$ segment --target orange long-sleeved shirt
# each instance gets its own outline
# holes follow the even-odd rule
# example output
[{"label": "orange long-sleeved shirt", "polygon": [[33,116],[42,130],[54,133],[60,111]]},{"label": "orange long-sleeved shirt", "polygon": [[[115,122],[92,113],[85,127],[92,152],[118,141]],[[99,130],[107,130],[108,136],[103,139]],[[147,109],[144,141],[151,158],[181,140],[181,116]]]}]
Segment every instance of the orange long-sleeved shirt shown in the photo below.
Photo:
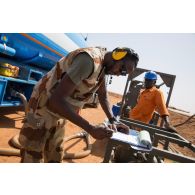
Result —
[{"label": "orange long-sleeved shirt", "polygon": [[150,88],[152,89],[145,89],[141,91],[139,96],[138,101],[135,107],[130,111],[129,116],[132,119],[141,121],[147,123],[152,119],[153,114],[155,110],[162,116],[163,115],[169,115],[168,110],[167,110],[164,98],[164,96],[161,90],[160,90],[155,87]]}]

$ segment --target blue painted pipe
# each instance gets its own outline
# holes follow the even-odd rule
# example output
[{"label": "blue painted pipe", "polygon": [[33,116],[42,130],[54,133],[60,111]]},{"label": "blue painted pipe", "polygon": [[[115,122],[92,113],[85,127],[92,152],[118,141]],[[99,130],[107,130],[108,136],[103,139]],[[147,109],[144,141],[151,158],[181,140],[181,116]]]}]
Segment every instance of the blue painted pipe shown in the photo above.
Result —
[{"label": "blue painted pipe", "polygon": [[28,59],[21,61],[24,63],[31,63],[37,60],[38,59],[43,58],[43,54],[39,52],[39,53],[32,57]]},{"label": "blue painted pipe", "polygon": [[10,56],[14,56],[16,52],[16,50],[12,48],[7,46],[4,44],[0,44],[0,53],[2,53]]}]

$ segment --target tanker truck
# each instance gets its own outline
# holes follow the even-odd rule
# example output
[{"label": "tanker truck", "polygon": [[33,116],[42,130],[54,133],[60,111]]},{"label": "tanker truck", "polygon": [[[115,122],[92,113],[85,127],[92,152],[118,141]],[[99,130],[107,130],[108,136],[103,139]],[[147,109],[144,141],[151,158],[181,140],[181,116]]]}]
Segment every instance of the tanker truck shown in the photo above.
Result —
[{"label": "tanker truck", "polygon": [[67,55],[71,51],[81,47],[86,47],[87,43],[82,34],[76,33],[43,33],[45,34],[37,33],[0,33],[0,107],[12,107],[24,105],[23,104],[22,98],[17,95],[21,94],[28,100],[29,100],[34,86],[55,64],[60,58]]}]

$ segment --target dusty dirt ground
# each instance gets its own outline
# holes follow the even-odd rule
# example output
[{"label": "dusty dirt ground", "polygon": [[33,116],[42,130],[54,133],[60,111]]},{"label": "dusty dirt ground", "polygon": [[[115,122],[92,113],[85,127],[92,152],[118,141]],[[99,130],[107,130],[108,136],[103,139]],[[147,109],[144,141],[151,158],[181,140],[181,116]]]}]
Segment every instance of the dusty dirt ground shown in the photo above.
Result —
[{"label": "dusty dirt ground", "polygon": [[[9,141],[14,135],[18,134],[22,125],[22,120],[24,117],[24,112],[20,109],[4,108],[0,108],[0,148],[10,148]],[[85,163],[98,163],[102,162],[104,156],[107,140],[99,141],[91,138],[92,145],[93,145],[91,154],[85,158],[79,159],[64,160],[64,162],[70,163],[74,162]],[[99,105],[98,108],[94,108],[84,109],[81,111],[81,115],[91,123],[98,124],[104,121],[105,115]],[[177,131],[185,138],[195,144],[195,124],[194,119],[189,123],[184,125],[177,128]],[[65,147],[68,152],[76,152],[81,151],[86,147],[85,142],[81,139],[75,139],[65,143]],[[173,125],[184,121],[189,117],[184,115],[173,112],[170,111],[171,116],[170,118]],[[20,157],[12,156],[0,156],[0,163],[16,163],[20,162]],[[66,129],[66,136],[72,135],[76,133],[81,131],[81,129],[73,124],[69,122]],[[174,145],[173,147],[185,155],[195,158],[195,154],[187,148],[183,148]],[[111,105],[121,101],[121,96],[114,94],[110,94],[110,101]]]}]

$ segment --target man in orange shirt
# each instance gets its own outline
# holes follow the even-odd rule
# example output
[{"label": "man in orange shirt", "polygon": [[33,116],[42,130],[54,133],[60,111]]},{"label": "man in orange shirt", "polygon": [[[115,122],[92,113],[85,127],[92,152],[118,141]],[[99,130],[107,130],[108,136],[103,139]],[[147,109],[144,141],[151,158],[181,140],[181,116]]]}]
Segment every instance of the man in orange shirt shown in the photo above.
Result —
[{"label": "man in orange shirt", "polygon": [[169,118],[169,113],[166,107],[166,104],[164,98],[163,92],[155,87],[156,82],[157,78],[157,74],[156,73],[152,71],[147,71],[144,78],[145,79],[144,83],[145,87],[145,89],[141,90],[136,106],[130,111],[129,116],[132,119],[147,123],[149,123],[151,121],[153,114],[155,110],[159,113],[163,120],[164,120],[165,124],[164,123],[165,128],[170,129],[174,129],[175,131],[175,128],[170,125]]},{"label": "man in orange shirt", "polygon": [[[175,130],[175,128],[174,127],[170,125],[169,118],[169,113],[166,107],[166,105],[162,91],[156,88],[155,86],[157,78],[157,74],[156,73],[152,71],[148,71],[145,75],[145,82],[144,80],[145,89],[141,90],[136,106],[131,110],[129,114],[129,118],[143,122],[148,123],[151,121],[153,114],[155,110],[158,111],[158,112],[164,121],[165,122],[164,126],[166,129]],[[115,162],[123,163],[126,162],[139,162],[139,160],[137,154],[135,156],[134,150],[133,152],[131,148],[126,148],[125,146],[121,145],[120,145],[115,148],[113,160]],[[135,129],[139,131],[142,129],[136,128]]]}]

